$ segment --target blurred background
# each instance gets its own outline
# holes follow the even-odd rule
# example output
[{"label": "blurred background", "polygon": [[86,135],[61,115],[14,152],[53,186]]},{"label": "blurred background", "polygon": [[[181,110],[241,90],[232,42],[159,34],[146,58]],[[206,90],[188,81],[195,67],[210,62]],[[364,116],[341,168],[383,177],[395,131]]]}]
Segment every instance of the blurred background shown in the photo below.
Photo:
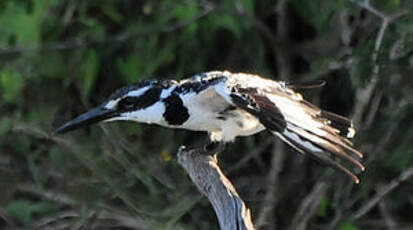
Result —
[{"label": "blurred background", "polygon": [[117,88],[145,78],[159,78],[182,79],[203,71],[218,70],[253,73],[272,79],[298,81],[322,79],[328,83],[322,88],[301,91],[308,100],[324,109],[352,118],[358,130],[354,145],[365,154],[366,171],[360,175],[361,183],[356,185],[344,175],[303,156],[265,132],[246,138],[240,138],[219,156],[220,164],[252,211],[253,220],[258,229],[331,229],[348,230],[371,229],[413,229],[413,77],[413,1],[405,0],[371,1],[343,0],[259,0],[186,1],[122,0],[1,0],[0,8],[0,229],[219,229],[215,214],[207,199],[202,197],[175,159],[179,145],[196,145],[205,142],[206,134],[125,122],[105,124],[84,129],[60,136],[50,136],[53,129],[77,115],[98,104]]}]

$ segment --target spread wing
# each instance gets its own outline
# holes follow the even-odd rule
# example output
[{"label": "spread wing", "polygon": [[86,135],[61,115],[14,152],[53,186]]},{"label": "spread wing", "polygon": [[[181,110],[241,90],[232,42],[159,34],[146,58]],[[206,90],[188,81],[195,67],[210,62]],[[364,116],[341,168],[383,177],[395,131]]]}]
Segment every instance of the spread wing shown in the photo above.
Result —
[{"label": "spread wing", "polygon": [[231,82],[223,82],[216,85],[215,90],[229,103],[245,110],[253,115],[272,133],[280,138],[301,153],[306,154],[323,162],[343,172],[349,176],[357,183],[359,182],[357,176],[344,165],[350,164],[364,171],[364,166],[358,161],[364,155],[352,147],[352,143],[348,140],[355,134],[351,121],[344,117],[328,112],[322,110],[310,103],[302,99],[301,95],[293,91],[291,87],[272,81],[265,80],[267,85],[270,81],[273,85],[259,88],[259,84],[254,84],[258,87],[244,87],[239,84],[235,84]]}]

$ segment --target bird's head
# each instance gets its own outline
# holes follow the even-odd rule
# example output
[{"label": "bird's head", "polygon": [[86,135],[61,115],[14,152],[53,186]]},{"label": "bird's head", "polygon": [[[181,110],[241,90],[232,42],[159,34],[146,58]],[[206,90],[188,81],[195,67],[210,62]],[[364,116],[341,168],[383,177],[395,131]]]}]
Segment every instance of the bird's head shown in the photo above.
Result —
[{"label": "bird's head", "polygon": [[160,105],[156,105],[159,101],[160,96],[164,87],[156,81],[143,81],[138,83],[118,89],[102,104],[94,108],[66,123],[54,131],[55,134],[61,134],[93,124],[100,122],[119,120],[129,120],[141,122],[145,122],[146,117],[148,117],[148,113],[153,113],[160,109]]}]

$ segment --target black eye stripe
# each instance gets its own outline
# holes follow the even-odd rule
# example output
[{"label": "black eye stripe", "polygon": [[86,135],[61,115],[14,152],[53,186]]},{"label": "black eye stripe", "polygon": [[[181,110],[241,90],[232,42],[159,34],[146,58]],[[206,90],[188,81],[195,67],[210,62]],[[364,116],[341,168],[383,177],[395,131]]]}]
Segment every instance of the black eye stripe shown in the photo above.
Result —
[{"label": "black eye stripe", "polygon": [[122,99],[121,99],[118,104],[118,109],[123,110],[127,110],[135,108],[135,104],[137,104],[137,100],[139,100],[135,97],[126,97]]},{"label": "black eye stripe", "polygon": [[118,105],[118,109],[123,110],[132,110],[143,109],[148,107],[156,103],[159,99],[162,89],[160,88],[150,88],[152,89],[148,89],[145,93],[140,96],[136,97],[134,96],[129,96],[124,98],[119,101]]},{"label": "black eye stripe", "polygon": [[135,104],[137,102],[138,98],[136,97],[127,97],[123,99],[119,102],[121,103],[124,104]]}]

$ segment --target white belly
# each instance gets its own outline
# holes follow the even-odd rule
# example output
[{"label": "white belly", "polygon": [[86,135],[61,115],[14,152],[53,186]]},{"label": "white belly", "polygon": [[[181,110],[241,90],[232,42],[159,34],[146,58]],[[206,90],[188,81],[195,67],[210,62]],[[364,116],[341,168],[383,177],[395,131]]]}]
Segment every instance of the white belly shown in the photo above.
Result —
[{"label": "white belly", "polygon": [[221,140],[226,142],[234,140],[236,136],[248,136],[264,130],[264,126],[254,116],[243,110],[238,108],[233,110],[226,111],[225,113],[220,113],[231,105],[213,91],[209,91],[201,97],[195,94],[189,94],[182,98],[185,103],[188,107],[189,118],[181,127],[186,129],[200,131],[206,131],[210,133],[212,139],[219,141]]},{"label": "white belly", "polygon": [[230,116],[218,118],[216,113],[194,113],[190,116],[191,118],[183,124],[182,128],[199,131],[206,131],[210,133],[212,139],[217,141],[221,140],[227,142],[232,141],[238,136],[247,136],[255,134],[265,129],[263,125],[259,121],[259,120],[250,114],[240,109],[237,109],[233,111],[232,110]]}]

